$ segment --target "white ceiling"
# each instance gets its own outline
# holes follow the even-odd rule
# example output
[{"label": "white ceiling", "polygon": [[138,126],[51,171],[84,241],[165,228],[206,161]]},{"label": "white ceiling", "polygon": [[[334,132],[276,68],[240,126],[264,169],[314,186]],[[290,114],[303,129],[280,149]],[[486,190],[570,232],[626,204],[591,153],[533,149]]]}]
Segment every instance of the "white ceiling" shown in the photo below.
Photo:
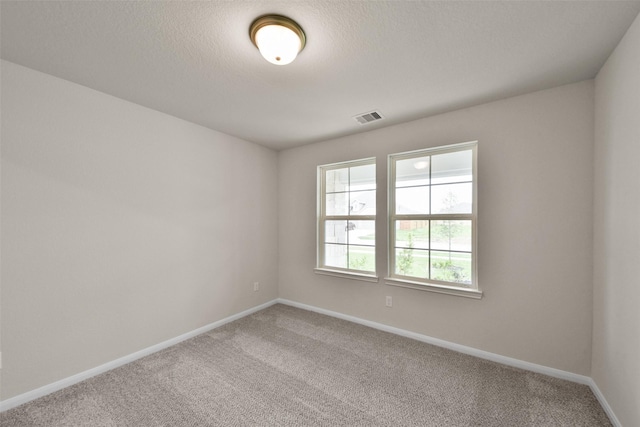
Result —
[{"label": "white ceiling", "polygon": [[[640,1],[375,1],[213,1],[205,2],[79,1],[1,1],[1,58],[278,150],[389,125],[523,93],[593,78],[640,11]],[[274,66],[263,59],[248,37],[249,24],[258,16],[268,13],[284,14],[296,20],[307,33],[307,45],[294,63],[286,66]],[[367,125],[359,125],[352,116],[378,109],[386,119]]]}]

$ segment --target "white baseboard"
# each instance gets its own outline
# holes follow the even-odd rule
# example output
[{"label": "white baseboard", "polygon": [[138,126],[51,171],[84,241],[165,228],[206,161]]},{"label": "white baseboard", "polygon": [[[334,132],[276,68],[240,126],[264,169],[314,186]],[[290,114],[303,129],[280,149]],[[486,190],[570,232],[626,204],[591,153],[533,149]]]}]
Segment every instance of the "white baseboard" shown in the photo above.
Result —
[{"label": "white baseboard", "polygon": [[277,298],[277,303],[283,304],[322,314],[366,326],[383,331],[431,344],[451,350],[521,369],[589,386],[612,423],[616,427],[622,427],[613,410],[596,384],[593,378],[529,362],[473,348],[409,331],[349,315],[281,298]]},{"label": "white baseboard", "polygon": [[614,427],[622,427],[622,425],[616,416],[603,394],[598,387],[595,381],[591,378],[589,378],[589,385],[592,391],[601,405],[602,406]]},{"label": "white baseboard", "polygon": [[466,354],[510,366],[589,386],[615,427],[622,427],[610,406],[592,378],[585,376],[516,359],[431,337],[402,329],[348,315],[285,299],[278,298],[207,325],[163,342],[56,382],[0,402],[0,413],[64,388],[126,364],[179,343],[183,341],[264,309],[278,303],[311,311],[359,324]]},{"label": "white baseboard", "polygon": [[251,314],[264,309],[277,303],[277,299],[254,307],[204,326],[160,343],[96,367],[33,390],[0,402],[0,413],[64,388],[121,366],[179,343],[183,341],[204,333]]},{"label": "white baseboard", "polygon": [[585,376],[516,359],[458,344],[383,324],[308,305],[280,298],[276,302],[283,304],[319,313],[360,324],[369,327],[402,336],[462,353],[514,367],[574,382],[586,385],[590,385],[593,381],[590,377]]}]

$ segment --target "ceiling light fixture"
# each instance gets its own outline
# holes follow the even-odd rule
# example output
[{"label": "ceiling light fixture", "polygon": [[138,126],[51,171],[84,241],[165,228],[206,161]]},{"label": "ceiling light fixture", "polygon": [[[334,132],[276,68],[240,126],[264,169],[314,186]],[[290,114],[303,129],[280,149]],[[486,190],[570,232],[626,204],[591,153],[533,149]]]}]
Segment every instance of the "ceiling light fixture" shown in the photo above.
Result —
[{"label": "ceiling light fixture", "polygon": [[284,16],[278,15],[265,15],[256,19],[251,25],[249,31],[251,40],[258,49],[264,58],[271,63],[278,65],[285,65],[291,63],[305,46],[306,42],[306,37],[304,32],[300,26],[294,21]]}]

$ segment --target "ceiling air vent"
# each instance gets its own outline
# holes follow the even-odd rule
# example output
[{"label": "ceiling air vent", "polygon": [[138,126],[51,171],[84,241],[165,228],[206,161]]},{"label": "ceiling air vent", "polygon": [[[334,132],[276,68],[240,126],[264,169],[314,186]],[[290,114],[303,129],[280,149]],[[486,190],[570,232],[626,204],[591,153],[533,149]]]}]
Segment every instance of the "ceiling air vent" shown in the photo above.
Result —
[{"label": "ceiling air vent", "polygon": [[379,120],[381,120],[383,117],[380,113],[376,111],[372,111],[367,113],[361,114],[354,117],[354,118],[358,123],[362,125],[370,123]]}]

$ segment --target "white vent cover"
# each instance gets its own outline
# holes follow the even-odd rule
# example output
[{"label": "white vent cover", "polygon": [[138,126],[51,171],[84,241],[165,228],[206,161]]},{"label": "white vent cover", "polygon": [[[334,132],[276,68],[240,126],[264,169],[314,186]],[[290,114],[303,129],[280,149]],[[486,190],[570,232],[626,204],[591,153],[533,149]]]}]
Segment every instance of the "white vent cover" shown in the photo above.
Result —
[{"label": "white vent cover", "polygon": [[375,121],[383,119],[383,116],[377,111],[370,111],[372,112],[365,113],[355,116],[354,117],[355,120],[361,125],[367,124]]}]

